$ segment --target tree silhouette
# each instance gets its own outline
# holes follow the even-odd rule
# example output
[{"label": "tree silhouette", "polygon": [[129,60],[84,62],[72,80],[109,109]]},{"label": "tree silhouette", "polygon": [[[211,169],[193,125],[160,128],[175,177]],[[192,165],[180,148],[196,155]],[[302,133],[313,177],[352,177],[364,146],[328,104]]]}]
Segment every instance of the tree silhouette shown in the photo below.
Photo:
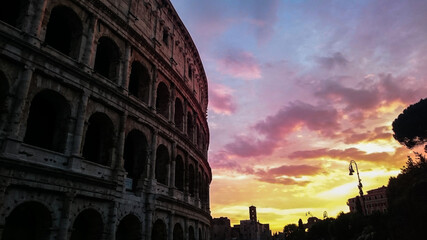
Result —
[{"label": "tree silhouette", "polygon": [[396,140],[410,149],[418,145],[424,145],[427,141],[427,99],[422,99],[417,103],[413,104],[407,107],[392,123],[394,135],[393,136]]}]

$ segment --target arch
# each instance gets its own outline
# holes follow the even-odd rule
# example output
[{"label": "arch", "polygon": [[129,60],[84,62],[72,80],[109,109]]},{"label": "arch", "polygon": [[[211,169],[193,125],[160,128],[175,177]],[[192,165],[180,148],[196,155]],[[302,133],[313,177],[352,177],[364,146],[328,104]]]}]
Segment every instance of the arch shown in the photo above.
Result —
[{"label": "arch", "polygon": [[187,134],[190,138],[191,141],[193,141],[193,133],[194,129],[193,120],[192,114],[189,112],[187,114]]},{"label": "arch", "polygon": [[163,145],[161,145],[157,148],[156,155],[155,174],[156,181],[163,184],[168,186],[168,173],[169,155],[167,147]]},{"label": "arch", "polygon": [[64,152],[66,144],[68,126],[67,126],[70,115],[70,106],[65,98],[60,94],[52,90],[45,89],[36,94],[32,100],[27,121],[27,126],[24,138],[24,142],[35,146],[59,152]]},{"label": "arch", "polygon": [[189,240],[195,240],[194,229],[191,225],[188,230]]},{"label": "arch", "polygon": [[50,231],[52,223],[52,219],[50,211],[42,204],[37,202],[26,202],[19,205],[12,211],[8,217],[6,217],[6,221],[3,232],[2,240],[13,240],[17,239],[28,240],[46,240],[50,239]]},{"label": "arch", "polygon": [[175,112],[174,121],[175,125],[179,130],[183,131],[183,121],[184,115],[182,103],[180,99],[178,98],[176,98],[175,103]]},{"label": "arch", "polygon": [[181,156],[179,154],[176,158],[175,163],[175,186],[178,190],[183,191],[184,189],[184,179],[185,175],[184,168],[184,162]]},{"label": "arch", "polygon": [[80,19],[76,13],[70,8],[65,6],[57,6],[52,9],[47,27],[45,41],[46,44],[71,57],[76,58],[78,57],[78,55],[82,34],[82,23]]},{"label": "arch", "polygon": [[131,68],[131,72],[130,76],[128,89],[130,94],[133,95],[144,102],[148,104],[149,96],[150,75],[149,74],[148,69],[139,62],[135,61],[132,64]]},{"label": "arch", "polygon": [[197,147],[200,147],[201,136],[200,135],[200,126],[197,122],[196,127],[196,142],[195,140]]},{"label": "arch", "polygon": [[135,190],[138,181],[142,175],[146,167],[147,149],[148,146],[146,138],[144,134],[137,130],[131,130],[128,134],[125,140],[123,159],[124,157],[124,168],[127,173],[127,177],[133,180],[132,185],[132,190]]},{"label": "arch", "polygon": [[95,240],[102,239],[103,227],[103,223],[101,215],[97,211],[93,209],[86,209],[81,212],[75,219],[72,227],[70,240]]},{"label": "arch", "polygon": [[189,165],[189,173],[188,171],[189,179],[189,191],[190,195],[194,195],[195,191],[195,171],[193,165]]},{"label": "arch", "polygon": [[10,1],[4,2],[0,8],[0,21],[2,21],[8,24],[17,28],[20,28],[21,26],[27,10],[29,1],[27,0],[13,0],[15,1]]},{"label": "arch", "polygon": [[87,160],[104,165],[108,165],[111,161],[112,154],[112,150],[114,146],[114,127],[112,122],[108,116],[103,113],[97,112],[92,114],[88,121],[88,126],[86,131],[84,144],[83,151],[83,157]]},{"label": "arch", "polygon": [[142,235],[142,225],[140,221],[135,215],[131,214],[130,214],[126,216],[120,221],[120,222],[117,228],[116,235],[116,240],[137,240],[141,239]]},{"label": "arch", "polygon": [[197,187],[198,195],[199,199],[200,199],[203,193],[202,190],[202,177],[200,171],[198,171],[197,174]]},{"label": "arch", "polygon": [[173,230],[173,240],[184,240],[184,235],[183,230],[180,224],[178,223],[176,223]]},{"label": "arch", "polygon": [[166,226],[164,222],[162,220],[158,219],[153,225],[151,239],[154,240],[166,240],[167,238]]},{"label": "arch", "polygon": [[117,45],[113,40],[109,38],[104,36],[99,39],[97,47],[94,67],[94,71],[111,80],[115,80],[117,76],[118,71],[120,54],[119,49]]},{"label": "arch", "polygon": [[161,114],[162,115],[167,118],[169,117],[169,92],[168,88],[165,83],[161,82],[160,82],[157,89],[156,108],[157,113]]}]

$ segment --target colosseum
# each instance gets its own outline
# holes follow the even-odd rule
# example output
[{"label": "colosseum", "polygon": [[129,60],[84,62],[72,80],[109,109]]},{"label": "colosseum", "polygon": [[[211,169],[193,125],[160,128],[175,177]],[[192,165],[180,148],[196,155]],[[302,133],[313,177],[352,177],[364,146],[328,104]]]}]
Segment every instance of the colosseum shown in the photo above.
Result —
[{"label": "colosseum", "polygon": [[212,177],[207,155],[209,136],[207,120],[208,89],[206,76],[199,54],[189,33],[169,0],[15,0],[2,2],[0,10],[0,235],[2,240],[28,239],[45,240],[84,240],[88,239],[117,240],[179,240],[210,239],[210,222],[209,187]]}]

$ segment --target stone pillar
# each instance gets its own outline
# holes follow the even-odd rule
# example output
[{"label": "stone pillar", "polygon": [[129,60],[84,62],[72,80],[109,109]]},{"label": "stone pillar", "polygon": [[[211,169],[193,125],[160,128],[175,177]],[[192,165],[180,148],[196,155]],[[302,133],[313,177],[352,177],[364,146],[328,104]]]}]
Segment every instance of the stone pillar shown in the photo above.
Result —
[{"label": "stone pillar", "polygon": [[126,90],[126,92],[128,91],[129,79],[130,70],[129,72],[130,64],[131,50],[131,46],[128,44],[126,44],[124,60],[123,61],[123,72],[122,76],[121,83],[122,88]]},{"label": "stone pillar", "polygon": [[167,239],[169,240],[173,240],[173,215],[174,215],[172,212],[168,214],[168,231],[167,229],[168,234]]},{"label": "stone pillar", "polygon": [[174,101],[176,93],[175,89],[175,85],[172,85],[171,88],[171,92],[169,100],[169,122],[173,124],[175,124],[174,118],[175,112],[175,106]]},{"label": "stone pillar", "polygon": [[188,153],[185,153],[184,159],[184,173],[185,171],[184,178],[184,200],[187,201],[188,201],[189,193],[189,166]]},{"label": "stone pillar", "polygon": [[194,195],[196,200],[199,200],[200,199],[199,192],[200,194],[199,190],[200,188],[199,183],[200,185],[199,178],[199,164],[197,161],[195,164],[195,182],[194,186],[195,184]]},{"label": "stone pillar", "polygon": [[81,97],[79,105],[74,133],[73,144],[72,148],[71,153],[74,156],[80,156],[81,154],[81,147],[83,136],[85,115],[88,101],[89,95],[90,94],[85,91],[84,91]]},{"label": "stone pillar", "polygon": [[107,225],[108,230],[104,232],[107,236],[107,237],[103,239],[111,240],[115,240],[116,234],[117,218],[118,204],[115,200],[112,204],[110,211],[109,218],[108,227]]},{"label": "stone pillar", "polygon": [[158,130],[154,130],[153,133],[151,147],[151,151],[150,168],[150,173],[149,177],[150,179],[154,179],[156,178],[155,174],[156,162],[156,156],[157,144]]},{"label": "stone pillar", "polygon": [[151,102],[149,103],[149,107],[155,111],[156,109],[156,100],[157,96],[156,95],[158,79],[157,79],[158,77],[157,68],[154,67],[153,72],[153,79],[151,89]]},{"label": "stone pillar", "polygon": [[68,231],[70,227],[70,217],[71,219],[70,212],[71,206],[75,196],[75,193],[67,192],[64,197],[63,201],[63,205],[61,210],[60,229],[59,227],[58,239],[61,240],[67,240],[68,238]]},{"label": "stone pillar", "polygon": [[170,179],[169,183],[170,195],[173,196],[173,189],[175,189],[175,180],[176,162],[176,142],[173,142],[172,145],[171,157],[170,166],[170,173],[169,175]]},{"label": "stone pillar", "polygon": [[[19,83],[15,91],[16,93],[15,98],[10,116],[9,125],[10,123],[9,130],[9,136],[16,139],[20,139],[20,131],[22,131],[21,126],[24,122],[22,120],[25,104],[33,75],[34,67],[27,65],[25,65],[22,74],[19,79]],[[22,136],[21,140],[24,137]],[[26,133],[22,133],[22,135],[24,134]]]},{"label": "stone pillar", "polygon": [[39,38],[40,33],[42,25],[42,20],[44,16],[47,3],[47,0],[42,0],[40,1],[31,1],[26,19],[23,23],[22,30],[27,33],[31,36],[34,37]]},{"label": "stone pillar", "polygon": [[81,55],[80,62],[86,66],[86,67],[91,68],[92,64],[94,60],[95,48],[96,44],[94,44],[94,40],[95,34],[94,34],[97,21],[97,18],[93,16],[90,16],[89,19],[88,29],[87,30],[83,32],[83,39],[86,41],[82,41],[80,52]]},{"label": "stone pillar", "polygon": [[116,161],[115,166],[116,169],[123,170],[124,164],[123,156],[124,152],[125,136],[126,122],[128,114],[128,113],[125,109],[125,111],[121,116],[120,120],[120,124],[118,136],[117,147],[117,157]]}]

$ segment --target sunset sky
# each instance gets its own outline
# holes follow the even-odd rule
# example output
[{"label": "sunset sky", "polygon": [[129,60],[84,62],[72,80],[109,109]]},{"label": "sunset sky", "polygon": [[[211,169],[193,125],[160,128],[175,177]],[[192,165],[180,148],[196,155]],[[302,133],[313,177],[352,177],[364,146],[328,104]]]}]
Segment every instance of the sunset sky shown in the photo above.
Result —
[{"label": "sunset sky", "polygon": [[249,218],[249,205],[256,205],[260,223],[269,223],[273,232],[282,231],[286,224],[297,223],[300,218],[306,223],[308,211],[322,219],[324,210],[333,218],[341,211],[348,212],[347,199],[358,195],[357,177],[348,175],[349,161],[353,159],[357,162],[365,191],[386,185],[390,176],[396,176],[405,163],[410,152],[392,138],[391,123],[405,107],[427,96],[427,1],[361,0],[354,1],[320,0],[171,0],[199,50],[209,83],[209,102],[208,119],[210,130],[209,160],[213,174],[210,192],[212,217],[229,217],[233,225]]}]

